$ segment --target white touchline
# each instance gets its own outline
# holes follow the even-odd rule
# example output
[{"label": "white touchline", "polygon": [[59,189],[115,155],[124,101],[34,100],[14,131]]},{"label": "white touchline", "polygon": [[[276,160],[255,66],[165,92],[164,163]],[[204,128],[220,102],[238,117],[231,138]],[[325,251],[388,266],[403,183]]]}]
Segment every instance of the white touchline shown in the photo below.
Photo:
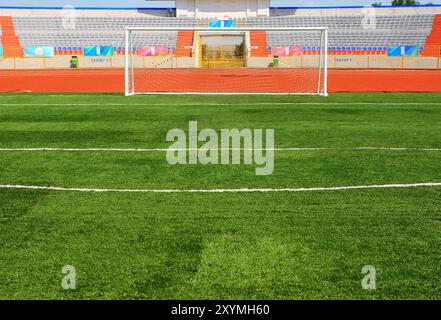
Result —
[{"label": "white touchline", "polygon": [[0,103],[0,106],[6,107],[9,106],[81,106],[146,106],[144,107],[153,106],[257,106],[286,105],[300,105],[298,106],[307,105],[339,105],[344,106],[361,105],[400,106],[408,106],[421,105],[432,106],[441,105],[441,102],[365,102],[271,102],[249,103],[236,103],[231,103]]},{"label": "white touchline", "polygon": [[70,188],[50,186],[37,186],[15,185],[0,185],[0,189],[17,189],[38,190],[59,191],[82,192],[105,193],[284,193],[302,192],[333,191],[353,190],[372,189],[408,188],[429,187],[440,187],[441,183],[416,183],[412,184],[396,184],[374,185],[349,186],[327,187],[294,188],[259,188],[221,189],[120,189],[98,188]]},{"label": "white touchline", "polygon": [[[52,152],[156,152],[179,151],[195,151],[199,150],[203,151],[208,149],[201,148],[197,149],[186,149],[152,148],[61,148],[41,147],[39,148],[0,148],[0,152],[45,152],[43,151]],[[423,148],[401,147],[328,147],[330,148],[324,147],[323,148],[317,147],[306,147],[300,148],[285,148],[263,149],[238,149],[234,148],[224,149],[209,149],[212,150],[218,150],[222,151],[226,150],[235,151],[239,150],[244,151],[264,151],[268,150],[273,151],[286,151],[290,152],[315,151],[428,151],[437,152],[441,151],[441,148]]]}]

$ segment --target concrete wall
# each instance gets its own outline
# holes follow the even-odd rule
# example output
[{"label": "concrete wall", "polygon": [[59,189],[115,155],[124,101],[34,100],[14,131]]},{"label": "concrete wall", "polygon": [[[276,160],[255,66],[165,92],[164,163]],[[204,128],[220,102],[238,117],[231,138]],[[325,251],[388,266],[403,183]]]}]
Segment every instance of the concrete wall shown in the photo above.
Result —
[{"label": "concrete wall", "polygon": [[329,67],[332,68],[348,68],[352,69],[353,68],[364,69],[369,68],[369,61],[370,57],[368,56],[350,56],[344,55],[346,56],[330,56]]},{"label": "concrete wall", "polygon": [[179,17],[195,17],[195,0],[182,0],[180,1],[176,1],[176,16]]},{"label": "concrete wall", "polygon": [[[441,59],[428,57],[398,57],[376,56],[368,56],[328,55],[328,67],[331,69],[412,69],[441,69]],[[308,68],[313,67],[317,67],[318,63],[318,56],[308,55],[309,56],[280,57],[280,67],[285,67],[296,68],[303,67]],[[262,58],[250,57],[247,61],[247,66],[249,67],[260,68],[272,66],[273,59],[270,57]]]},{"label": "concrete wall", "polygon": [[376,56],[334,56],[334,64],[329,65],[332,68],[344,68],[367,69],[440,69],[440,64],[441,58],[427,57],[398,57]]},{"label": "concrete wall", "polygon": [[255,57],[249,57],[247,60],[247,67],[255,68],[270,67],[273,61],[274,60],[270,57],[265,57],[261,58]]},{"label": "concrete wall", "polygon": [[269,16],[270,12],[269,8],[270,4],[270,0],[212,0],[208,1],[200,0],[176,0],[176,16],[179,17],[213,18],[221,19],[254,17],[259,16]]},{"label": "concrete wall", "polygon": [[1,59],[0,57],[0,70],[14,70],[15,68],[15,63],[14,59]]},{"label": "concrete wall", "polygon": [[70,63],[71,57],[69,56],[56,56],[52,58],[48,58],[44,59],[45,61],[45,67],[48,69],[53,69],[68,68],[70,67]]},{"label": "concrete wall", "polygon": [[429,57],[425,58],[416,57],[412,59],[406,58],[403,62],[403,67],[406,69],[441,69],[440,63],[441,59],[433,57],[433,58]]},{"label": "concrete wall", "polygon": [[402,57],[398,57],[376,56],[369,56],[369,68],[380,69],[402,69],[403,67],[403,62],[404,58]]},{"label": "concrete wall", "polygon": [[343,55],[341,56],[331,56],[331,60],[329,63],[330,68],[359,69],[440,69],[440,64],[441,59],[429,57],[398,57],[376,56],[353,56]]},{"label": "concrete wall", "polygon": [[78,60],[78,64],[79,68],[109,68],[113,67],[111,62],[112,58],[110,57],[88,57],[80,56]]},{"label": "concrete wall", "polygon": [[[441,58],[425,57],[399,57],[352,55],[328,55],[328,65],[330,69],[336,68],[339,69],[441,69]],[[0,70],[29,69],[65,69],[70,67],[70,56],[56,56],[52,58],[20,58],[0,59]],[[194,57],[177,57],[173,56],[155,57],[147,57],[133,56],[133,60],[136,67],[141,68],[193,68],[197,66],[197,59]],[[123,55],[116,55],[112,57],[90,57],[78,56],[79,64],[79,68],[124,68],[125,59]],[[304,55],[306,56],[280,57],[280,67],[302,68],[317,67],[318,63],[318,56],[310,55]],[[260,68],[271,67],[273,61],[272,57],[249,57],[247,60],[247,66],[253,68]]]},{"label": "concrete wall", "polygon": [[15,69],[19,70],[22,69],[44,69],[45,67],[45,59],[43,58],[22,58],[20,59],[15,59]]}]

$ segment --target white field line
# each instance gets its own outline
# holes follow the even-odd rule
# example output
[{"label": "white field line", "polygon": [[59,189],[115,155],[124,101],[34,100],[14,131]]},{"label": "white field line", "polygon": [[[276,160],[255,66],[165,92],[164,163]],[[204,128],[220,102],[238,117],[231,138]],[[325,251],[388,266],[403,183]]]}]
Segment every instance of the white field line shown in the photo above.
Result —
[{"label": "white field line", "polygon": [[357,190],[368,189],[381,189],[404,188],[436,187],[440,187],[441,183],[417,183],[413,184],[396,184],[374,185],[349,186],[331,187],[292,188],[282,188],[278,189],[274,188],[261,188],[251,189],[247,188],[235,189],[117,189],[85,188],[69,188],[50,186],[38,186],[16,185],[0,185],[0,189],[16,189],[39,190],[57,191],[80,192],[107,193],[280,193],[309,192],[332,191]]},{"label": "white field line", "polygon": [[179,151],[199,151],[197,150],[206,151],[210,150],[217,151],[281,151],[294,152],[317,151],[401,151],[434,152],[440,152],[441,148],[417,148],[395,147],[346,147],[324,148],[316,147],[294,148],[282,148],[260,149],[238,148],[228,148],[206,149],[202,148],[198,149],[189,149],[191,148],[184,149],[162,148],[60,148],[42,147],[40,148],[0,148],[0,152],[156,152]]},{"label": "white field line", "polygon": [[307,105],[339,105],[343,106],[360,105],[375,105],[384,106],[397,105],[404,106],[425,105],[429,106],[434,105],[441,105],[441,102],[432,102],[434,103],[426,102],[375,102],[263,102],[259,103],[0,103],[0,106],[6,107],[7,106],[244,106],[289,105],[300,105],[298,106]]}]

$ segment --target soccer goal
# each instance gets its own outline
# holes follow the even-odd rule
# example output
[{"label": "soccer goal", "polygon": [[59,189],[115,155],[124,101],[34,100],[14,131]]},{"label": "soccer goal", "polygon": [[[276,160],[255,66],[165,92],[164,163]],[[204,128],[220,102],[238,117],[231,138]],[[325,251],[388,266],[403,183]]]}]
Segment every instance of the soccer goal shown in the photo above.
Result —
[{"label": "soccer goal", "polygon": [[125,33],[125,95],[146,94],[303,94],[327,96],[328,42],[328,28],[250,28],[246,27],[224,28],[204,28],[194,27],[172,28],[138,28],[127,27]]}]

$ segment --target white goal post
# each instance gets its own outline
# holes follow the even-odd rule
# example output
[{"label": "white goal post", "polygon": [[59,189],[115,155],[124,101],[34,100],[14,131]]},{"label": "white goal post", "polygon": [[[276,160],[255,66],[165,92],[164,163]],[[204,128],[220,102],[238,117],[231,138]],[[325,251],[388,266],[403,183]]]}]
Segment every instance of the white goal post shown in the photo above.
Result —
[{"label": "white goal post", "polygon": [[189,27],[126,27],[125,32],[125,95],[146,94],[279,94],[328,95],[328,27],[297,28],[261,28],[245,27],[223,28]]}]

